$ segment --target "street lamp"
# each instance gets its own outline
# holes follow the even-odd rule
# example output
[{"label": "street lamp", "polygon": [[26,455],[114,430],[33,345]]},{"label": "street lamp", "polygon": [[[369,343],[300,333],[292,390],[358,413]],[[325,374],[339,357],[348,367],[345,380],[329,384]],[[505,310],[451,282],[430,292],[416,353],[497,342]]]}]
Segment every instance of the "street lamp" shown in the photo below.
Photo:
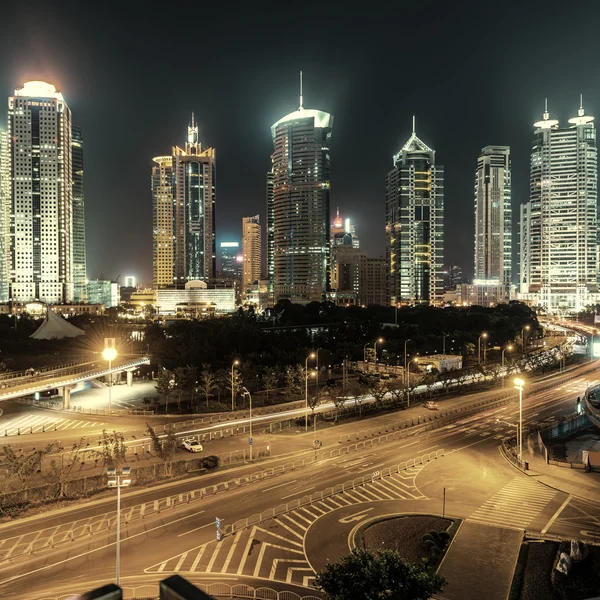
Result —
[{"label": "street lamp", "polygon": [[234,376],[234,372],[235,366],[239,365],[239,360],[235,360],[232,364],[231,371],[231,393],[232,411],[236,410],[235,409],[235,395]]},{"label": "street lamp", "polygon": [[316,361],[316,380],[315,389],[317,389],[319,384],[319,351],[323,349],[322,348],[318,348],[315,353]]},{"label": "street lamp", "polygon": [[[488,335],[485,331],[484,333],[483,333],[479,336],[478,343],[478,364],[481,364],[481,339],[487,339]],[[485,359],[484,357],[484,361],[485,363]]]},{"label": "street lamp", "polygon": [[407,400],[407,407],[410,406],[410,387],[409,383],[410,383],[409,375],[410,363],[413,362],[417,363],[418,361],[418,357],[414,357],[414,358],[407,362],[406,378]]},{"label": "street lamp", "polygon": [[108,361],[109,379],[109,400],[108,404],[109,412],[111,411],[112,389],[112,361],[118,356],[117,350],[113,347],[106,347],[102,353],[103,358]]},{"label": "street lamp", "polygon": [[527,325],[522,329],[521,333],[521,337],[523,349],[523,354],[525,354],[526,348],[524,333],[525,331],[529,331],[531,326]]},{"label": "street lamp", "polygon": [[119,585],[120,569],[120,531],[121,499],[121,488],[128,487],[131,483],[130,475],[131,473],[131,468],[127,466],[124,466],[119,473],[116,468],[107,468],[108,478],[108,488],[117,488],[117,525],[116,554],[116,584]]},{"label": "street lamp", "polygon": [[515,389],[519,390],[519,459],[522,465],[522,439],[523,425],[522,418],[523,420],[522,407],[523,395],[524,387],[525,383],[523,379],[519,378],[514,378],[514,385]]},{"label": "street lamp", "polygon": [[443,347],[442,354],[445,355],[445,351],[446,347],[445,342],[446,338],[450,336],[448,334],[444,334],[443,337]]},{"label": "street lamp", "polygon": [[248,395],[249,399],[249,457],[251,462],[253,459],[253,454],[252,447],[253,449],[252,430],[252,397],[250,392],[245,386],[241,388],[243,395]]},{"label": "street lamp", "polygon": [[512,345],[507,345],[502,351],[501,358],[502,356],[502,363],[501,363],[503,372],[502,370],[503,376],[502,374],[503,379],[502,380],[502,385],[504,388],[504,382],[506,374],[504,370],[505,364],[505,354],[506,350],[510,351],[514,350]]},{"label": "street lamp", "polygon": [[309,359],[314,359],[317,355],[313,352],[306,358],[305,363],[305,430],[307,431],[308,407],[308,379],[309,375],[308,370],[308,363]]},{"label": "street lamp", "polygon": [[383,338],[378,338],[374,343],[374,370],[377,371],[377,345],[378,343],[382,343],[384,342]]},{"label": "street lamp", "polygon": [[405,379],[407,379],[407,371],[408,367],[407,358],[407,343],[413,340],[407,339],[404,343],[404,365]]}]

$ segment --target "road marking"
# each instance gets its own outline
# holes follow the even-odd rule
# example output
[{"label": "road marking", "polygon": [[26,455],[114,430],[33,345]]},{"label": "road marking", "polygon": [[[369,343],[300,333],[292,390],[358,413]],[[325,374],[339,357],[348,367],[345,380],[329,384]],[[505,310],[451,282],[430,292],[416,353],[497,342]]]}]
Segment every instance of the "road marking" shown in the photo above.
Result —
[{"label": "road marking", "polygon": [[241,532],[239,532],[232,545],[227,555],[226,559],[222,568],[222,571],[227,571],[228,568],[234,553],[241,538],[242,537]]},{"label": "road marking", "polygon": [[243,553],[242,558],[238,567],[237,575],[242,575],[243,571],[247,558],[251,550],[252,546],[253,539],[256,532],[256,526],[253,526],[250,536],[249,536],[247,544]]},{"label": "road marking", "polygon": [[570,501],[571,497],[570,494],[558,510],[555,513],[551,518],[543,529],[542,528],[541,534],[544,535],[567,505]]},{"label": "road marking", "polygon": [[194,572],[203,555],[205,550],[208,544],[204,544],[200,549],[190,569],[190,572]]},{"label": "road marking", "polygon": [[294,480],[290,482],[286,482],[269,488],[262,490],[263,493],[269,491],[273,490],[283,486],[288,486],[297,481],[298,480]]},{"label": "road marking", "polygon": [[283,527],[295,536],[302,540],[304,539],[304,536],[300,534],[294,530],[282,521],[281,519],[275,518],[274,521]]},{"label": "road marking", "polygon": [[314,485],[313,487],[293,493],[292,494],[281,497],[282,500],[300,494],[304,493],[311,490],[315,489]]},{"label": "road marking", "polygon": [[422,450],[417,450],[418,455],[419,454],[423,454],[432,450],[439,447],[439,445],[435,445],[435,446]]},{"label": "road marking", "polygon": [[374,509],[374,507],[372,507],[353,514],[338,520],[340,523],[347,524],[355,521],[359,521],[367,517],[367,513]]}]

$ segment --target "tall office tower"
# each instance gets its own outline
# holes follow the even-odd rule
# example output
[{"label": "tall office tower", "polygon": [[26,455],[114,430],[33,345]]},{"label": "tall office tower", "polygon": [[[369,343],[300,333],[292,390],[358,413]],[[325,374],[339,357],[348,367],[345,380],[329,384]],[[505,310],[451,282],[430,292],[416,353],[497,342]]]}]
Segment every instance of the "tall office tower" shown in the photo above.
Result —
[{"label": "tall office tower", "polygon": [[530,186],[530,201],[521,207],[521,256],[520,291],[524,299],[534,300],[550,312],[580,310],[594,301],[598,289],[596,256],[597,244],[597,159],[596,134],[592,116],[586,116],[581,102],[577,117],[569,119],[570,127],[560,128],[558,121],[549,118],[547,104],[542,120],[535,123],[531,157]]},{"label": "tall office tower", "polygon": [[506,300],[509,299],[511,283],[512,239],[511,176],[510,147],[505,146],[485,146],[478,159],[474,188],[475,202],[475,242],[474,265],[474,284],[493,285],[503,284],[506,289]]},{"label": "tall office tower", "polygon": [[242,220],[242,248],[243,260],[242,289],[244,293],[254,284],[261,279],[262,252],[261,247],[262,242],[261,237],[261,229],[259,221],[259,214],[251,217],[244,217]]},{"label": "tall office tower", "polygon": [[9,150],[12,183],[11,198],[11,262],[10,295],[14,302],[25,302],[36,299],[51,303],[73,301],[73,200],[71,129],[71,112],[62,95],[53,85],[38,81],[29,81],[8,100]]},{"label": "tall office tower", "polygon": [[443,261],[444,248],[443,225],[444,201],[444,173],[443,166],[435,164],[435,151],[425,145],[416,135],[413,117],[413,131],[410,138],[393,158],[394,166],[387,176],[386,209],[386,227],[387,247],[386,254],[388,277],[387,292],[390,303],[394,306],[410,304],[436,304],[442,301],[444,286]]},{"label": "tall office tower", "polygon": [[269,285],[269,291],[272,295],[274,287],[274,207],[273,184],[273,171],[269,171],[266,176],[266,265],[267,263],[266,274]]},{"label": "tall office tower", "polygon": [[175,241],[173,175],[173,160],[171,156],[154,157],[155,166],[152,167],[152,177],[151,181],[153,212],[153,288],[157,289],[172,286],[174,282],[174,255]]},{"label": "tall office tower", "polygon": [[330,235],[330,144],[333,121],[333,116],[323,111],[303,108],[302,83],[300,84],[300,107],[271,126],[274,149],[272,156],[273,172],[272,219],[273,235],[273,254],[272,258],[274,301],[285,299],[299,303],[324,300],[329,287]]},{"label": "tall office tower", "polygon": [[220,277],[232,280],[241,280],[243,260],[243,255],[241,254],[240,243],[235,241],[220,242]]},{"label": "tall office tower", "polygon": [[9,298],[10,260],[10,216],[11,212],[10,208],[11,204],[10,195],[11,190],[10,177],[9,148],[8,133],[4,130],[0,130],[0,302],[7,302]]},{"label": "tall office tower", "polygon": [[216,154],[213,148],[202,149],[198,136],[198,127],[192,114],[192,122],[188,129],[188,137],[184,148],[174,147],[171,156],[157,157],[152,172],[153,221],[154,234],[154,284],[156,288],[170,286],[183,288],[188,281],[214,279],[216,270],[216,242],[215,219],[216,185]]},{"label": "tall office tower", "polygon": [[85,232],[84,189],[84,176],[83,139],[80,127],[72,126],[72,138],[71,142],[72,156],[72,172],[73,192],[72,196],[73,228],[73,268],[74,302],[87,302],[87,283]]}]

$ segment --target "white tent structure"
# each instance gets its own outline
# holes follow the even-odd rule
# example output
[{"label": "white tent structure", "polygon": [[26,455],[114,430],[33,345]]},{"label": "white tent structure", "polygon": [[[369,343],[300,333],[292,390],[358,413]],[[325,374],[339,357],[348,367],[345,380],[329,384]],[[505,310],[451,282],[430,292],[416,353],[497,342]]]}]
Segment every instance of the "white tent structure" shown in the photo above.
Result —
[{"label": "white tent structure", "polygon": [[85,331],[78,328],[67,321],[60,315],[56,313],[48,306],[46,318],[40,326],[30,337],[34,339],[59,339],[75,337],[85,335]]}]

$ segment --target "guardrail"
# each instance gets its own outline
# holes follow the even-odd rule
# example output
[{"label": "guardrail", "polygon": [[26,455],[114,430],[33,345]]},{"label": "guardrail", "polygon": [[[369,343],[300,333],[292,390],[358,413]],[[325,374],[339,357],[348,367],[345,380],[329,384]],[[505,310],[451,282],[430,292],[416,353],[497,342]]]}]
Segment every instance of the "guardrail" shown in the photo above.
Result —
[{"label": "guardrail", "polygon": [[[92,363],[92,361],[73,361],[68,363],[64,363],[59,365],[36,368],[34,371],[36,375],[67,369],[76,366],[88,365]],[[9,371],[0,374],[0,382],[18,378],[29,378],[31,375],[29,370],[23,370],[19,371]]]},{"label": "guardrail", "polygon": [[[274,589],[266,587],[254,588],[244,584],[235,584],[231,585],[226,583],[216,582],[211,584],[195,583],[194,585],[206,593],[214,597],[233,598],[240,598],[262,600],[322,600],[322,597],[313,595],[301,596],[291,591],[278,591]],[[137,586],[121,586],[123,599],[130,599],[143,598],[155,600],[159,600],[160,594],[159,584],[145,584]],[[56,596],[43,596],[37,600],[67,600],[81,596],[70,594]]]},{"label": "guardrail", "polygon": [[414,467],[419,464],[423,464],[444,456],[444,451],[443,449],[407,461],[391,467],[384,468],[380,471],[368,476],[359,477],[347,482],[330,487],[322,491],[311,494],[284,504],[281,504],[276,507],[237,521],[230,525],[225,526],[224,534],[227,535],[285,513],[289,512],[298,508],[337,494],[342,493],[347,490],[351,490],[395,473]]}]

